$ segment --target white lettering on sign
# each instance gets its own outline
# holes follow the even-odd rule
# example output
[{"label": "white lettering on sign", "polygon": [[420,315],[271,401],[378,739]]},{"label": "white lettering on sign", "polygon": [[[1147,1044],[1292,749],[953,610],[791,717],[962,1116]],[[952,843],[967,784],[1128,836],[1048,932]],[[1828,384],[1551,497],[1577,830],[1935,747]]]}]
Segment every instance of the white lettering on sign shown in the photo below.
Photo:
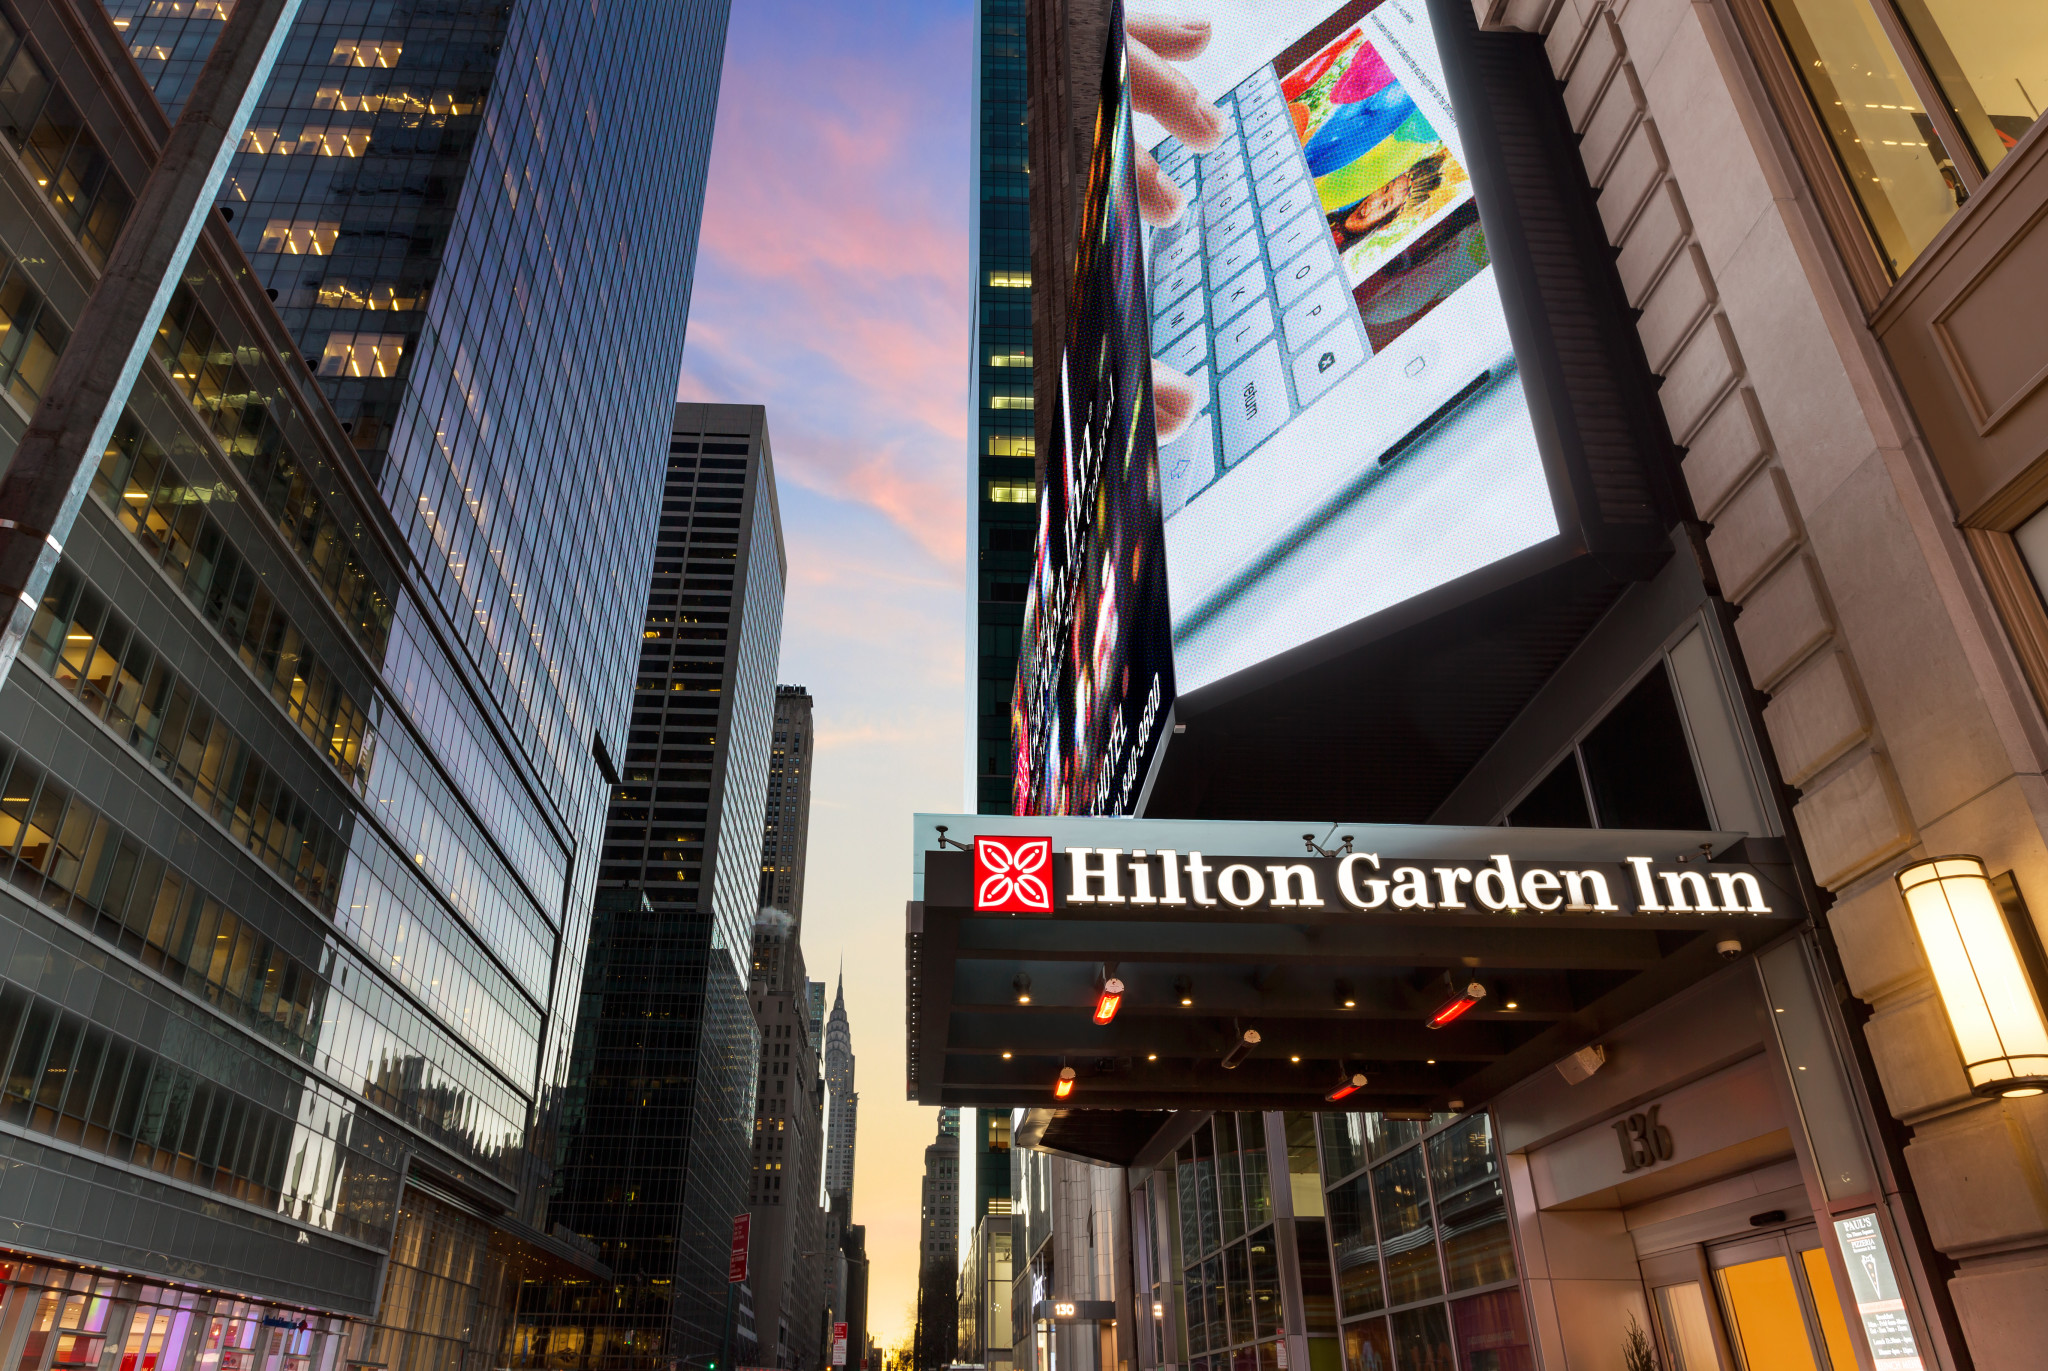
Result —
[{"label": "white lettering on sign", "polygon": [[1072,846],[1065,849],[1070,880],[1064,901],[1070,905],[1131,905],[1214,908],[1220,903],[1239,909],[1309,910],[1327,908],[1323,882],[1333,874],[1335,894],[1342,906],[1361,911],[1481,910],[1496,913],[1620,913],[1616,883],[1633,888],[1637,912],[1679,914],[1773,914],[1758,876],[1746,870],[1660,869],[1652,857],[1632,856],[1605,869],[1520,864],[1507,854],[1490,854],[1483,865],[1386,866],[1378,853],[1355,852],[1327,861],[1210,863],[1201,852]]}]

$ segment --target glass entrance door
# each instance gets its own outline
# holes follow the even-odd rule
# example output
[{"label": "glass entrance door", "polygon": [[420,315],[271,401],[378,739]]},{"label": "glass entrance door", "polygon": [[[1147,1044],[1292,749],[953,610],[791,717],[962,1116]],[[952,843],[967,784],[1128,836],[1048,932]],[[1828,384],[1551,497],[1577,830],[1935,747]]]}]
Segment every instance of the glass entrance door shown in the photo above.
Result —
[{"label": "glass entrance door", "polygon": [[[1856,1371],[1857,1364],[1846,1319],[1817,1229],[1810,1226],[1709,1248],[1708,1256],[1730,1344],[1742,1371]],[[1683,1371],[1701,1371],[1715,1363],[1702,1361],[1697,1368],[1688,1356]],[[1674,1349],[1682,1346],[1681,1337],[1670,1337]]]}]

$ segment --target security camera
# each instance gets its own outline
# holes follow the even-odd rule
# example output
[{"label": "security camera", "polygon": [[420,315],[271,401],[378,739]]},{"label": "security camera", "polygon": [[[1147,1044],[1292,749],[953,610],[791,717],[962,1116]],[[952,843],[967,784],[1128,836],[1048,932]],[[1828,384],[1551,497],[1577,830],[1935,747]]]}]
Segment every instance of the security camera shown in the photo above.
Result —
[{"label": "security camera", "polygon": [[1739,957],[1744,950],[1740,940],[1726,939],[1716,943],[1716,952],[1725,960],[1733,960]]}]

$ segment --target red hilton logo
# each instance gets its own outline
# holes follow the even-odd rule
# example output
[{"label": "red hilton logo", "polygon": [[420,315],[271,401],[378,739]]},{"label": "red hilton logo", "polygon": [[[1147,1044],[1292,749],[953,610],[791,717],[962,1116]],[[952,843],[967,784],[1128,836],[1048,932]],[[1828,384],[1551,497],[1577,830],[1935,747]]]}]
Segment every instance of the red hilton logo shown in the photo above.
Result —
[{"label": "red hilton logo", "polygon": [[1050,837],[976,837],[974,841],[974,909],[983,912],[1052,913]]}]

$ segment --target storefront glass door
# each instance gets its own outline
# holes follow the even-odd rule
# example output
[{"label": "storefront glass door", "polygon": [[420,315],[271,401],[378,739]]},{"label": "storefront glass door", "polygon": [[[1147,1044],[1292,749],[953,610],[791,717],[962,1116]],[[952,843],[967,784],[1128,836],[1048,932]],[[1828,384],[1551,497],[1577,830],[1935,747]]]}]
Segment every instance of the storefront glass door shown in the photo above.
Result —
[{"label": "storefront glass door", "polygon": [[[1854,1371],[1857,1365],[1835,1283],[1816,1229],[1809,1227],[1708,1249],[1729,1343],[1742,1371]],[[1658,1291],[1659,1314],[1666,1326],[1667,1343],[1686,1371],[1713,1369],[1711,1336],[1706,1337],[1703,1297],[1695,1319],[1687,1302],[1691,1299],[1668,1287]]]}]

